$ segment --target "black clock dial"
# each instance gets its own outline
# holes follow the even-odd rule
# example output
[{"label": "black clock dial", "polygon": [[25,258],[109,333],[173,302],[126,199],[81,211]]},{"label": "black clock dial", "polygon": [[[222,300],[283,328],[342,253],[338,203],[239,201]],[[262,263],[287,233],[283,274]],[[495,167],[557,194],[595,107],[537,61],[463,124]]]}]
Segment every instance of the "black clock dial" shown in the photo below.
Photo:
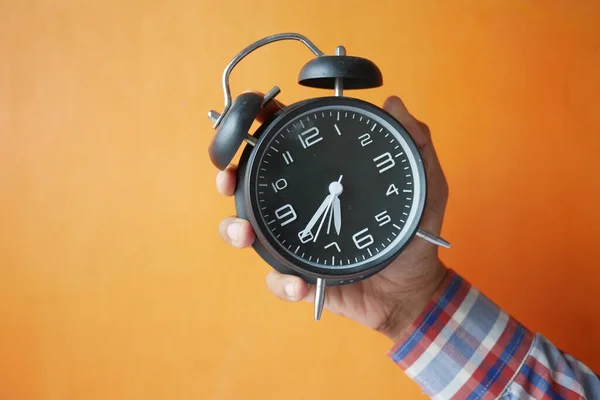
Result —
[{"label": "black clock dial", "polygon": [[250,185],[254,216],[261,233],[274,249],[295,264],[317,269],[341,272],[345,270],[367,268],[378,260],[400,250],[414,232],[421,212],[424,198],[424,178],[421,162],[416,148],[402,127],[383,111],[356,100],[346,101],[337,103],[318,102],[300,107],[274,124],[272,129],[262,139],[253,158]]}]

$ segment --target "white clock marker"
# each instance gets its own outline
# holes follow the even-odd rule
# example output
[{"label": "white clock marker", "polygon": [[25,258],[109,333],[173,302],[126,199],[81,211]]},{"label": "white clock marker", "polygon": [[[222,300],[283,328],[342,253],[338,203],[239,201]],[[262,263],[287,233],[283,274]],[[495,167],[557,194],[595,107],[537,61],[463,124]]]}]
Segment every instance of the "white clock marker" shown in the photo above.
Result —
[{"label": "white clock marker", "polygon": [[340,135],[341,137],[341,133],[339,128],[336,123],[335,125],[334,123],[334,126],[339,136]]}]

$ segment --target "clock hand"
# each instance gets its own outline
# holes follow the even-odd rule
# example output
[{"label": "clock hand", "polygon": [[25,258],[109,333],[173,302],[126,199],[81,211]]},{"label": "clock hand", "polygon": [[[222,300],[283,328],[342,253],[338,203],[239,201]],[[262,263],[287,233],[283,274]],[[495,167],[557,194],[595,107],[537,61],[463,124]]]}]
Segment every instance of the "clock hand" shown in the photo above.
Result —
[{"label": "clock hand", "polygon": [[331,194],[327,197],[329,198],[329,203],[328,201],[327,207],[325,211],[325,216],[321,219],[321,223],[320,223],[315,235],[313,242],[316,242],[318,236],[325,219],[325,217],[329,211],[332,203],[335,197],[335,196]]},{"label": "clock hand", "polygon": [[328,208],[329,203],[332,195],[331,194],[327,196],[308,223],[304,230],[301,232],[307,232],[311,231],[313,227],[321,216]]},{"label": "clock hand", "polygon": [[334,222],[335,228],[338,235],[340,234],[342,221],[341,216],[341,211],[340,200],[338,196],[336,196],[334,200],[333,206],[333,210]]},{"label": "clock hand", "polygon": [[[313,241],[316,242],[319,233],[322,227],[328,212],[329,212],[334,199],[342,193],[343,188],[340,182],[343,176],[340,176],[338,181],[332,182],[329,186],[329,190],[330,194],[326,198],[317,211],[313,216],[306,227],[303,232],[307,232],[311,229],[324,212],[324,215],[318,228]],[[330,214],[329,222],[328,226],[330,225],[332,215]],[[328,227],[328,232],[330,228]],[[324,206],[325,210],[323,211]]]},{"label": "clock hand", "polygon": [[[327,229],[327,234],[331,233],[330,232],[332,217],[334,214],[333,209],[329,214],[328,224]],[[334,206],[337,200],[337,196],[334,196],[333,203]]]},{"label": "clock hand", "polygon": [[[340,234],[341,226],[341,209],[339,197],[343,192],[343,186],[341,185],[341,181],[344,175],[340,175],[338,181],[331,184],[329,188],[331,194],[335,196],[333,200],[333,210],[330,216],[329,224],[331,223],[331,217],[333,214],[334,224],[335,228],[338,235]],[[329,225],[327,233],[329,233]]]}]

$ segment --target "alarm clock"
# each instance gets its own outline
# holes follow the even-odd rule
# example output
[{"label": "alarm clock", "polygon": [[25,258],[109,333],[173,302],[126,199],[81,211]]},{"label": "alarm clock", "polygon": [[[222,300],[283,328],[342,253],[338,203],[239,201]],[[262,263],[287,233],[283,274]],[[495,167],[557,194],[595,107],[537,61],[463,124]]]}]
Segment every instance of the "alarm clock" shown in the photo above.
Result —
[{"label": "alarm clock", "polygon": [[[382,108],[363,100],[345,95],[345,90],[374,88],[383,85],[381,70],[367,58],[346,55],[344,46],[338,46],[333,55],[326,55],[305,36],[295,33],[283,33],[266,37],[251,44],[236,55],[225,68],[222,78],[225,106],[221,113],[211,110],[208,114],[215,132],[209,147],[209,157],[216,168],[223,170],[231,163],[241,146],[245,146],[238,163],[236,188],[234,196],[237,215],[249,221],[256,235],[253,248],[265,262],[281,273],[296,275],[316,287],[314,318],[320,320],[323,307],[325,291],[328,286],[345,285],[369,278],[389,265],[416,236],[440,246],[450,247],[449,243],[437,235],[419,228],[427,194],[426,174],[419,150],[402,124]],[[306,99],[283,107],[275,100],[281,90],[276,86],[264,95],[253,92],[240,93],[232,102],[229,84],[230,73],[243,58],[260,47],[280,40],[293,40],[301,42],[316,56],[300,69],[298,84],[310,87],[332,90],[332,95]],[[272,101],[280,108],[252,133],[251,128],[259,112]]]}]

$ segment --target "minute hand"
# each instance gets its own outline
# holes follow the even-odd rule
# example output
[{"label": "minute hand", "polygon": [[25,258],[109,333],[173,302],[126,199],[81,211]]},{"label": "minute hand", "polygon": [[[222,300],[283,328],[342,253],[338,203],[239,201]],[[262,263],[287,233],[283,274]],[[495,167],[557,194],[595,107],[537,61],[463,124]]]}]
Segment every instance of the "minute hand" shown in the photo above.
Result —
[{"label": "minute hand", "polygon": [[317,223],[318,220],[328,207],[330,199],[332,195],[331,194],[327,196],[308,223],[303,232],[307,232],[312,230],[313,226]]},{"label": "minute hand", "polygon": [[334,199],[337,197],[333,194],[331,194],[327,197],[330,198],[325,211],[325,215],[321,220],[321,222],[317,230],[313,241],[316,242],[318,236],[322,227],[328,212],[329,212]]}]

